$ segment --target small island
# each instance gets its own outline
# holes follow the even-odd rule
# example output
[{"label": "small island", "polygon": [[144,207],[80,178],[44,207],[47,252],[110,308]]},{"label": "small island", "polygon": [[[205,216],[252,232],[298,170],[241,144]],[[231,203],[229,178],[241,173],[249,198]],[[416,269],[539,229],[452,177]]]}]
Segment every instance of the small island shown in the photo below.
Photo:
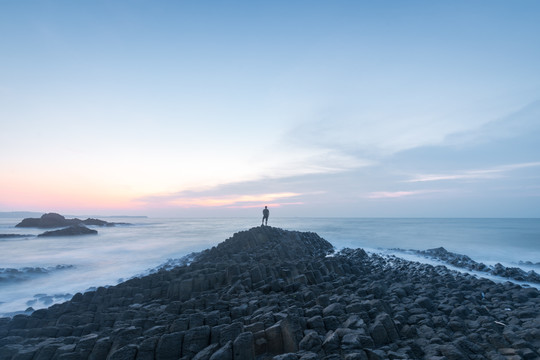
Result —
[{"label": "small island", "polygon": [[69,227],[57,230],[47,231],[43,233],[38,235],[38,237],[66,236],[87,235],[95,235],[98,233],[97,230],[90,229],[84,226],[80,225],[74,225]]},{"label": "small island", "polygon": [[29,228],[57,228],[73,226],[79,225],[102,226],[129,225],[128,223],[122,223],[108,222],[103,220],[91,218],[87,218],[86,220],[82,220],[77,218],[67,219],[63,216],[57,213],[47,213],[38,218],[26,218],[16,225],[16,227]]}]

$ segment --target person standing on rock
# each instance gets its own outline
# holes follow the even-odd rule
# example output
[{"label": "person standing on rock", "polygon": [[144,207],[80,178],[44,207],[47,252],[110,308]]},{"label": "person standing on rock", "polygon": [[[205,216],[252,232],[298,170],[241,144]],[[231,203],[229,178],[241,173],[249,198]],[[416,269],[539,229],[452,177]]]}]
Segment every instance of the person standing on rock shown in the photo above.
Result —
[{"label": "person standing on rock", "polygon": [[263,225],[267,225],[269,214],[269,210],[266,205],[265,208],[263,210],[263,215],[261,227]]}]

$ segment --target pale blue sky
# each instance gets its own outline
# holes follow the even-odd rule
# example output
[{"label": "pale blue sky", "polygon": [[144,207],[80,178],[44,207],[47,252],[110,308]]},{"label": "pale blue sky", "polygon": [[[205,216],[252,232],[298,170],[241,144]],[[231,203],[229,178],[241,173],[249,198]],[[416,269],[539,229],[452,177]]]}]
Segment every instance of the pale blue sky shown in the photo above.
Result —
[{"label": "pale blue sky", "polygon": [[151,1],[0,1],[0,126],[0,211],[24,210],[106,214],[114,213],[183,216],[232,216],[259,213],[261,205],[270,205],[275,216],[362,216],[539,217],[540,211],[540,46],[540,1],[478,1],[244,1],[222,2]]}]

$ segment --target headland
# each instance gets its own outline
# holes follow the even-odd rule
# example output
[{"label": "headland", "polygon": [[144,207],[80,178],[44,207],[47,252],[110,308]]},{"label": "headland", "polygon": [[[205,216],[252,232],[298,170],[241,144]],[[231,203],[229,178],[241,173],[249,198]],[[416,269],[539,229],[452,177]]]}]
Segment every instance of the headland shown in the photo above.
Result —
[{"label": "headland", "polygon": [[0,319],[0,359],[130,359],[208,359],[215,360],[274,359],[278,360],[341,359],[540,359],[540,291],[510,283],[498,283],[449,270],[443,266],[435,266],[367,253],[361,249],[346,249],[335,254],[331,244],[314,233],[289,231],[265,226],[239,232],[217,246],[197,254],[189,264],[132,279],[115,286],[75,295],[70,301],[33,312],[30,316],[22,315]]}]

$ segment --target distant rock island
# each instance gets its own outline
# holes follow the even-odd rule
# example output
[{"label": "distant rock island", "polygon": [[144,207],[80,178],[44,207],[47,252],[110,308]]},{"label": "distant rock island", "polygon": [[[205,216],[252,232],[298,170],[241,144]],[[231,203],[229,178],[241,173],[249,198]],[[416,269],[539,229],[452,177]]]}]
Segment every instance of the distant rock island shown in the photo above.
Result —
[{"label": "distant rock island", "polygon": [[94,235],[98,233],[96,230],[90,229],[84,226],[80,225],[74,225],[63,229],[47,231],[43,233],[38,235],[38,237],[64,236],[87,235]]},{"label": "distant rock island", "polygon": [[47,213],[38,218],[26,218],[16,225],[16,227],[31,228],[55,228],[87,225],[100,226],[130,225],[127,223],[122,223],[108,222],[100,219],[88,218],[85,220],[77,219],[79,218],[67,219],[62,215],[55,213]]}]

